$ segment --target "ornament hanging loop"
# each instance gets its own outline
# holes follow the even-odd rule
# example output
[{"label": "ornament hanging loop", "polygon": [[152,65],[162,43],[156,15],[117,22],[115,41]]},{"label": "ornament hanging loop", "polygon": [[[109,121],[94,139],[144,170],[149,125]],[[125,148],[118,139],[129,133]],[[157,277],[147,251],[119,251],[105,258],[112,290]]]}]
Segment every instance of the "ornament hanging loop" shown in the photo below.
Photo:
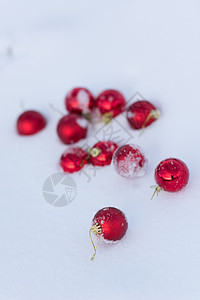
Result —
[{"label": "ornament hanging loop", "polygon": [[84,118],[89,122],[91,123],[91,114],[88,112],[84,112],[81,114],[83,118]]},{"label": "ornament hanging loop", "polygon": [[[100,242],[100,235],[102,231],[102,228],[101,227],[98,223],[92,226],[91,227],[89,231],[90,238],[94,249],[94,253],[92,257],[91,256],[91,261],[95,258],[98,246]],[[91,234],[94,234],[98,236],[98,242],[96,246],[95,245],[92,238]]]},{"label": "ornament hanging loop", "polygon": [[88,161],[90,158],[90,156],[94,157],[98,157],[102,152],[102,150],[101,149],[96,147],[97,148],[92,148],[86,147],[88,148],[84,151],[86,151],[88,155]]},{"label": "ornament hanging loop", "polygon": [[152,201],[155,195],[156,193],[158,197],[159,193],[162,189],[161,187],[157,185],[153,185],[153,186],[150,187],[153,188],[154,188],[154,192],[151,198]]},{"label": "ornament hanging loop", "polygon": [[59,114],[63,117],[64,115],[64,113],[58,109],[51,103],[49,103],[49,107],[54,111]]},{"label": "ornament hanging loop", "polygon": [[107,125],[108,124],[112,121],[113,117],[113,113],[111,112],[106,112],[108,113],[104,113],[102,117],[103,123]]},{"label": "ornament hanging loop", "polygon": [[140,134],[140,136],[143,134],[147,124],[148,123],[150,119],[155,119],[155,120],[159,118],[160,116],[160,111],[158,110],[151,110],[149,114],[145,120],[142,126],[142,130]]},{"label": "ornament hanging loop", "polygon": [[90,155],[93,157],[98,157],[102,152],[102,150],[96,147],[97,148],[92,148],[90,151]]}]

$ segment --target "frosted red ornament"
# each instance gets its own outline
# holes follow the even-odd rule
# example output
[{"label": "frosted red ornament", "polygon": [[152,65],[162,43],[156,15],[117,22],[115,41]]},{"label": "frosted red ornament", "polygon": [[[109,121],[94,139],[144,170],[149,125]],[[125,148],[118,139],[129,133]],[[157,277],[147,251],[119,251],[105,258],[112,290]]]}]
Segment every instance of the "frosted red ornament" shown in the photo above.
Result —
[{"label": "frosted red ornament", "polygon": [[95,144],[90,151],[90,159],[92,164],[96,166],[101,166],[110,165],[112,160],[113,154],[117,148],[118,146],[118,145],[111,141],[102,141]]},{"label": "frosted red ornament", "polygon": [[127,108],[127,118],[129,123],[132,128],[137,129],[142,129],[149,126],[150,125],[158,119],[160,115],[160,113],[153,104],[148,101],[142,100],[143,101],[138,101],[134,103]]},{"label": "frosted red ornament", "polygon": [[[89,232],[90,233],[90,237],[94,248],[94,254],[91,259],[92,261],[96,255],[96,251],[99,244],[101,238],[105,241],[110,242],[114,242],[120,240],[125,234],[127,230],[128,226],[128,224],[125,216],[123,212],[120,210],[114,207],[106,207],[104,208],[99,210],[95,215],[92,222],[92,226]],[[95,247],[94,243],[91,236],[91,233],[95,234],[99,239],[97,246]]]},{"label": "frosted red ornament", "polygon": [[67,110],[71,113],[86,114],[92,110],[94,106],[94,98],[90,91],[88,89],[79,87],[80,88],[75,88],[70,91],[67,95],[65,99],[65,103]]},{"label": "frosted red ornament", "polygon": [[30,110],[31,111],[26,111],[19,116],[17,122],[17,130],[20,135],[32,135],[37,133],[43,129],[46,125],[46,120],[39,112]]},{"label": "frosted red ornament", "polygon": [[147,161],[141,149],[137,146],[133,144],[128,144],[130,145],[124,145],[117,149],[113,157],[113,162],[115,169],[119,175],[123,176],[124,177],[139,177],[144,175],[145,173],[145,169]]},{"label": "frosted red ornament", "polygon": [[60,164],[64,171],[65,172],[69,173],[73,173],[81,170],[84,166],[84,165],[88,163],[88,153],[78,147],[74,148],[71,148],[66,150],[64,154],[62,155],[60,160]]},{"label": "frosted red ornament", "polygon": [[98,109],[101,115],[102,115],[107,119],[115,117],[125,110],[126,101],[123,95],[119,92],[115,90],[107,90],[103,92],[96,98],[95,105]]},{"label": "frosted red ornament", "polygon": [[158,166],[156,167],[155,172],[155,178],[157,185],[156,187],[155,185],[155,190],[152,199],[156,192],[157,192],[157,194],[162,190],[169,192],[175,192],[179,191],[185,187],[188,182],[189,178],[189,172],[188,168],[184,162],[178,159],[174,158],[169,158],[160,162]]},{"label": "frosted red ornament", "polygon": [[88,128],[88,123],[86,120],[86,119],[79,115],[75,114],[69,114],[60,119],[60,120],[57,126],[57,132],[59,137],[63,143],[68,144],[72,144],[77,142],[82,139],[86,137]]}]

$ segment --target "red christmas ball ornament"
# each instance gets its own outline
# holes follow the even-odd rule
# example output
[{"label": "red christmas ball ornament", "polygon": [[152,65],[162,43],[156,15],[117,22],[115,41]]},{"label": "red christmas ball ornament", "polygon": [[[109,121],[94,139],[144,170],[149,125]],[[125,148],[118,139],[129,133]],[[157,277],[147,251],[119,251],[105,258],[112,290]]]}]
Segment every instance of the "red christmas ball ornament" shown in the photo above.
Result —
[{"label": "red christmas ball ornament", "polygon": [[82,139],[86,137],[88,128],[88,123],[86,120],[86,119],[79,115],[75,114],[69,114],[60,119],[60,120],[57,126],[57,132],[59,137],[63,143],[68,144],[72,144],[77,142]]},{"label": "red christmas ball ornament", "polygon": [[17,120],[17,130],[20,135],[32,135],[37,133],[43,129],[46,125],[46,121],[45,119],[39,112],[30,110],[31,111],[26,111],[19,116]]},{"label": "red christmas ball ornament", "polygon": [[106,90],[99,95],[96,100],[95,103],[96,108],[99,110],[100,114],[104,116],[105,121],[108,121],[120,114],[120,113],[124,111],[126,103],[126,101],[123,95],[119,92],[115,90]]},{"label": "red christmas ball ornament", "polygon": [[148,101],[147,101],[141,100],[143,101],[138,101],[134,103],[127,108],[127,118],[130,125],[133,129],[143,129],[148,126],[150,125],[158,119],[160,115],[160,113],[153,104]]},{"label": "red christmas ball ornament", "polygon": [[154,192],[152,199],[154,195],[162,190],[169,192],[175,192],[179,191],[183,188],[185,187],[188,182],[189,178],[189,172],[188,168],[184,162],[178,159],[174,158],[169,158],[160,162],[158,166],[156,167],[155,172],[155,178],[157,185]]},{"label": "red christmas ball ornament", "polygon": [[110,165],[112,160],[113,154],[118,147],[118,145],[111,141],[102,141],[95,144],[90,151],[90,159],[92,164],[96,166],[101,166]]},{"label": "red christmas ball ornament", "polygon": [[65,102],[66,108],[70,113],[87,114],[93,109],[94,105],[94,98],[90,91],[88,89],[79,87],[80,88],[75,88],[70,91],[67,95],[65,99]]},{"label": "red christmas ball ornament", "polygon": [[117,149],[115,153],[114,152],[113,162],[115,169],[119,175],[123,176],[124,177],[139,177],[144,175],[145,173],[145,169],[147,161],[144,155],[139,147],[133,144],[128,144],[130,145],[124,145]]},{"label": "red christmas ball ornament", "polygon": [[[125,216],[123,212],[120,210],[114,207],[106,207],[104,208],[99,210],[95,215],[92,222],[92,226],[89,231],[91,240],[94,248],[94,254],[91,259],[92,261],[96,255],[96,251],[100,241],[100,238],[107,242],[114,242],[120,240],[125,234],[127,230],[128,226],[128,224]],[[95,234],[99,239],[97,246],[95,247],[94,243],[91,236],[91,233]]]},{"label": "red christmas ball ornament", "polygon": [[88,163],[88,153],[78,147],[74,148],[71,148],[66,150],[64,154],[62,155],[60,160],[60,164],[64,171],[65,172],[69,173],[73,173],[81,170],[84,166],[84,165]]}]

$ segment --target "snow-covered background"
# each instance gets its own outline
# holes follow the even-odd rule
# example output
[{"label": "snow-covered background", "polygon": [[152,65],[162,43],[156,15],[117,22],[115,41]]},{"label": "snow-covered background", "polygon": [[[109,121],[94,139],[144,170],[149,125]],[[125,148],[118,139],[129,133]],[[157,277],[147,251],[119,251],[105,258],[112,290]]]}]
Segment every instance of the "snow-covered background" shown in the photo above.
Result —
[{"label": "snow-covered background", "polygon": [[[200,146],[199,135],[200,117],[199,113],[200,53],[200,0],[126,0],[122,1],[66,0],[0,0],[0,133],[1,149],[0,264],[0,300],[33,300],[131,299],[138,300],[200,300],[200,167],[199,160]],[[58,164],[59,157],[66,148],[58,139],[55,129],[60,116],[49,107],[49,102],[64,112],[64,95],[74,86],[87,86],[95,95],[107,88],[119,89],[128,99],[138,91],[161,109],[161,118],[156,122],[139,138],[137,132],[131,131],[134,142],[142,147],[149,160],[147,174],[140,179],[128,180],[117,175],[111,166],[96,171],[88,169],[90,181],[84,173],[72,175],[77,185],[77,195],[72,204],[62,208],[56,208],[48,204],[42,196],[42,186],[48,176],[60,171]],[[104,206],[116,206],[126,214],[129,226],[126,236],[117,244],[111,245],[101,243],[94,261],[89,261],[93,251],[88,232],[94,214]],[[150,187],[154,182],[153,172],[160,160],[168,157],[177,157],[186,162],[190,170],[190,182],[184,190],[176,194],[162,193],[150,201],[152,191]],[[48,127],[38,135],[24,138],[18,136],[15,130],[16,117],[23,111],[21,105],[22,101],[25,109],[35,109],[44,113],[48,120]],[[128,128],[125,118],[119,122]]]}]

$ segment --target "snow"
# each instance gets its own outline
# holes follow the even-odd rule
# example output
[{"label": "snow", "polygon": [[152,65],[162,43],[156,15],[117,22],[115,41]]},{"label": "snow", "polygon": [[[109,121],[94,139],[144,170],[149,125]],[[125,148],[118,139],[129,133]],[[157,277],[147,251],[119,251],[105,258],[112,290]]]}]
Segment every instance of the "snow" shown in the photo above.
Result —
[{"label": "snow", "polygon": [[86,129],[88,127],[88,123],[86,119],[82,118],[77,119],[76,121],[81,128]]},{"label": "snow", "polygon": [[[71,1],[61,0],[53,1],[0,0],[0,41],[1,163],[0,256],[0,300],[33,300],[125,299],[144,300],[200,300],[200,189],[199,185],[200,177],[199,159],[200,147],[198,132],[200,124],[199,112],[200,52],[200,3],[196,0],[149,1],[145,0],[105,1],[79,0]],[[117,128],[116,139],[126,138],[143,149],[148,159],[147,171],[144,177],[129,180],[118,175],[111,166],[103,168],[88,167],[73,176],[77,186],[77,195],[70,205],[57,208],[43,199],[42,190],[45,180],[54,173],[60,172],[59,159],[67,147],[60,142],[56,133],[56,124],[61,117],[49,107],[50,103],[65,113],[64,98],[69,89],[77,86],[87,87],[95,95],[108,88],[120,90],[128,100],[134,95],[135,99],[141,94],[145,99],[152,101],[161,113],[160,119],[146,129],[140,138],[138,132],[132,130],[130,135],[126,118],[122,115],[112,122],[111,130]],[[88,234],[92,219],[99,208],[113,206],[123,211],[128,219],[128,230],[121,242],[111,245],[100,242],[94,262],[89,261],[94,251]],[[155,184],[153,172],[160,161],[169,157],[178,157],[188,165],[190,172],[190,183],[181,191],[173,194],[161,191],[151,202],[152,190],[150,186]],[[20,137],[15,132],[15,120],[24,109],[40,110],[48,119],[48,127],[39,134],[31,137]],[[105,128],[94,134],[102,125],[98,124],[93,131],[91,143],[95,144],[95,138],[103,134]],[[20,106],[24,101],[24,108]]]},{"label": "snow", "polygon": [[80,108],[82,108],[85,113],[85,111],[88,112],[90,111],[88,107],[88,106],[90,99],[88,93],[84,90],[80,90],[77,96],[78,101],[80,104]]},{"label": "snow", "polygon": [[[129,178],[131,177],[134,178],[144,176],[146,171],[147,161],[147,160],[143,152],[139,146],[134,144],[127,144],[132,148],[130,149],[126,149],[127,145],[121,147],[114,153],[113,160],[113,165],[117,173],[121,176]],[[142,160],[143,162],[142,166],[140,166]],[[133,152],[130,151],[134,148]]]}]

